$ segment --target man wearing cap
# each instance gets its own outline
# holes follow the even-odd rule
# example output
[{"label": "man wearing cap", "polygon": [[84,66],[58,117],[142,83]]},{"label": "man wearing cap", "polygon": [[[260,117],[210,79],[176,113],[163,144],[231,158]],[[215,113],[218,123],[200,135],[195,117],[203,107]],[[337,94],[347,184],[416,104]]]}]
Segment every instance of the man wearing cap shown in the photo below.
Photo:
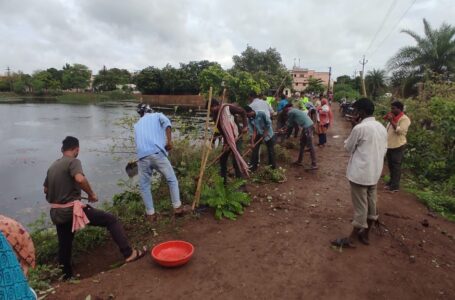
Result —
[{"label": "man wearing cap", "polygon": [[387,149],[387,132],[384,126],[375,119],[373,115],[374,111],[374,105],[372,101],[366,98],[361,98],[353,104],[355,117],[352,122],[354,126],[349,137],[345,141],[345,148],[350,154],[346,175],[350,183],[351,191],[351,196],[354,210],[354,214],[352,222],[353,229],[350,236],[332,241],[332,245],[340,247],[355,247],[355,242],[357,239],[364,244],[369,244],[369,232],[374,222],[378,219],[378,215],[376,206],[377,198],[377,184],[381,175],[385,156]]},{"label": "man wearing cap", "polygon": [[139,183],[142,196],[146,209],[146,216],[149,221],[153,222],[157,219],[153,203],[151,191],[151,179],[153,170],[158,171],[166,180],[169,187],[172,204],[174,208],[174,214],[179,215],[183,214],[183,208],[180,199],[179,187],[177,178],[168,157],[168,151],[172,150],[171,122],[163,113],[156,113],[147,105],[140,103],[136,109],[141,118],[134,126],[134,130],[139,172]]}]

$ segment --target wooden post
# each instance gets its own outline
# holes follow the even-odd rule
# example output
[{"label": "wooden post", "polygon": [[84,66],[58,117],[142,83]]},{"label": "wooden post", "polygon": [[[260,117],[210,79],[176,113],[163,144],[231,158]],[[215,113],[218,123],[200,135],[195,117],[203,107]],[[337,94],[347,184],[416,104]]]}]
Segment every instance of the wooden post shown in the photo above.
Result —
[{"label": "wooden post", "polygon": [[195,197],[192,204],[192,210],[194,210],[196,205],[199,201],[201,193],[201,191],[203,176],[208,157],[209,149],[212,146],[207,144],[207,139],[209,124],[211,108],[212,98],[212,94],[213,90],[211,86],[209,90],[209,95],[207,111],[205,129],[204,134],[203,147],[200,171],[196,189]]}]

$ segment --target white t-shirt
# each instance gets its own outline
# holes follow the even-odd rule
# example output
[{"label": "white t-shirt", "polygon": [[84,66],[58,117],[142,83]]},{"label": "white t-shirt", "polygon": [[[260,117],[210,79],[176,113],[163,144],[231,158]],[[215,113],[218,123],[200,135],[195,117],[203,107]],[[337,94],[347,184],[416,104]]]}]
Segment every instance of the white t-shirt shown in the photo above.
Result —
[{"label": "white t-shirt", "polygon": [[271,116],[274,112],[273,108],[270,105],[270,104],[263,100],[258,98],[255,98],[249,106],[255,111],[264,111],[268,117],[272,117]]},{"label": "white t-shirt", "polygon": [[348,165],[346,175],[349,180],[354,183],[367,186],[376,185],[380,177],[383,167],[384,157],[387,151],[387,132],[384,126],[372,117],[368,117],[358,124],[353,128],[349,137],[345,140],[344,145],[345,149],[351,154]]}]

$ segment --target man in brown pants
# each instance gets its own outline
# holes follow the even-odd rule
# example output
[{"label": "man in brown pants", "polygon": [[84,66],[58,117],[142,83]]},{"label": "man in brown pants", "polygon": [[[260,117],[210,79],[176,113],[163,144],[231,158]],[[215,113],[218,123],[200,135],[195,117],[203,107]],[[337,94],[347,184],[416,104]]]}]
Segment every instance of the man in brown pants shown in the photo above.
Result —
[{"label": "man in brown pants", "polygon": [[387,148],[387,134],[386,130],[382,124],[375,120],[373,116],[374,106],[373,102],[366,98],[362,98],[355,102],[353,106],[356,111],[356,117],[353,121],[354,126],[349,137],[345,142],[345,149],[351,154],[347,169],[347,177],[350,183],[352,200],[354,210],[354,214],[352,223],[353,229],[349,237],[337,239],[331,242],[334,245],[340,247],[354,247],[354,241],[358,239],[365,244],[369,244],[368,234],[371,227],[378,217],[376,206],[376,187],[382,171],[384,158]]}]

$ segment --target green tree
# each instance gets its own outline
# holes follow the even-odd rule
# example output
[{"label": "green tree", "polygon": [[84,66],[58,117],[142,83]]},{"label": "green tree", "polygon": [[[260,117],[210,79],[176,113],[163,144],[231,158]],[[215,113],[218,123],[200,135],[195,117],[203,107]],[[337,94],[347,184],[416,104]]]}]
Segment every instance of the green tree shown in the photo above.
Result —
[{"label": "green tree", "polygon": [[207,93],[210,87],[214,88],[213,89],[213,95],[217,95],[221,92],[223,88],[222,84],[224,81],[226,88],[228,82],[231,82],[231,76],[227,71],[223,70],[221,66],[217,64],[218,65],[213,65],[203,70],[200,75],[200,89],[202,93]]},{"label": "green tree", "polygon": [[377,69],[373,69],[373,70],[368,72],[365,78],[365,83],[367,90],[368,93],[373,100],[377,100],[377,98],[381,92],[384,92],[387,87],[386,82],[386,75],[384,70]]},{"label": "green tree", "polygon": [[262,80],[256,81],[253,77],[251,73],[244,71],[240,71],[233,74],[227,78],[227,88],[229,91],[229,96],[231,101],[234,101],[242,105],[248,104],[247,103],[248,96],[250,92],[260,93],[262,91],[268,90],[270,86],[266,81]]},{"label": "green tree", "polygon": [[437,29],[432,28],[425,18],[423,19],[424,27],[424,37],[410,30],[402,30],[402,32],[407,34],[413,38],[417,44],[413,46],[407,46],[402,48],[388,61],[387,65],[390,70],[399,74],[401,78],[417,77],[422,80],[427,70],[437,74],[443,74],[448,77],[452,76],[455,69],[455,27],[449,25],[444,23]]},{"label": "green tree", "polygon": [[208,68],[212,66],[217,66],[221,67],[217,62],[211,62],[207,60],[203,60],[201,61],[192,61],[187,64],[180,63],[180,71],[181,69],[179,84],[179,91],[180,91],[186,94],[196,94],[200,93],[200,89],[201,85],[200,78],[202,72]]},{"label": "green tree", "polygon": [[71,65],[67,64],[63,67],[62,81],[62,85],[64,89],[74,89],[81,90],[88,88],[90,83],[91,75],[91,70],[87,66],[80,64],[75,64]]},{"label": "green tree", "polygon": [[145,94],[160,94],[162,90],[163,82],[160,69],[150,66],[137,73],[134,77],[133,81],[137,86],[138,90]]},{"label": "green tree", "polygon": [[312,93],[317,93],[315,94],[323,93],[326,89],[326,87],[324,85],[322,80],[318,78],[309,78],[307,88],[306,86],[305,92]]},{"label": "green tree", "polygon": [[291,86],[292,82],[292,78],[289,72],[283,63],[280,53],[275,48],[270,48],[262,52],[250,46],[247,46],[246,50],[241,53],[242,54],[233,56],[234,65],[231,71],[235,73],[240,71],[249,72],[257,82],[262,80],[266,81],[270,89],[283,89],[284,87]]},{"label": "green tree", "polygon": [[358,90],[356,90],[349,84],[340,84],[337,80],[337,85],[336,83],[334,90],[335,90],[334,97],[335,101],[339,101],[344,98],[347,100],[351,100],[349,101],[355,100],[360,98],[360,94]]},{"label": "green tree", "polygon": [[93,84],[94,89],[100,91],[111,91],[117,89],[117,85],[127,84],[131,82],[131,75],[128,70],[115,68],[108,69],[104,68],[98,72],[94,79]]},{"label": "green tree", "polygon": [[34,93],[45,93],[49,91],[50,90],[59,90],[61,87],[60,82],[52,78],[54,77],[49,72],[45,71],[36,71],[31,78],[31,86],[33,90]]}]

